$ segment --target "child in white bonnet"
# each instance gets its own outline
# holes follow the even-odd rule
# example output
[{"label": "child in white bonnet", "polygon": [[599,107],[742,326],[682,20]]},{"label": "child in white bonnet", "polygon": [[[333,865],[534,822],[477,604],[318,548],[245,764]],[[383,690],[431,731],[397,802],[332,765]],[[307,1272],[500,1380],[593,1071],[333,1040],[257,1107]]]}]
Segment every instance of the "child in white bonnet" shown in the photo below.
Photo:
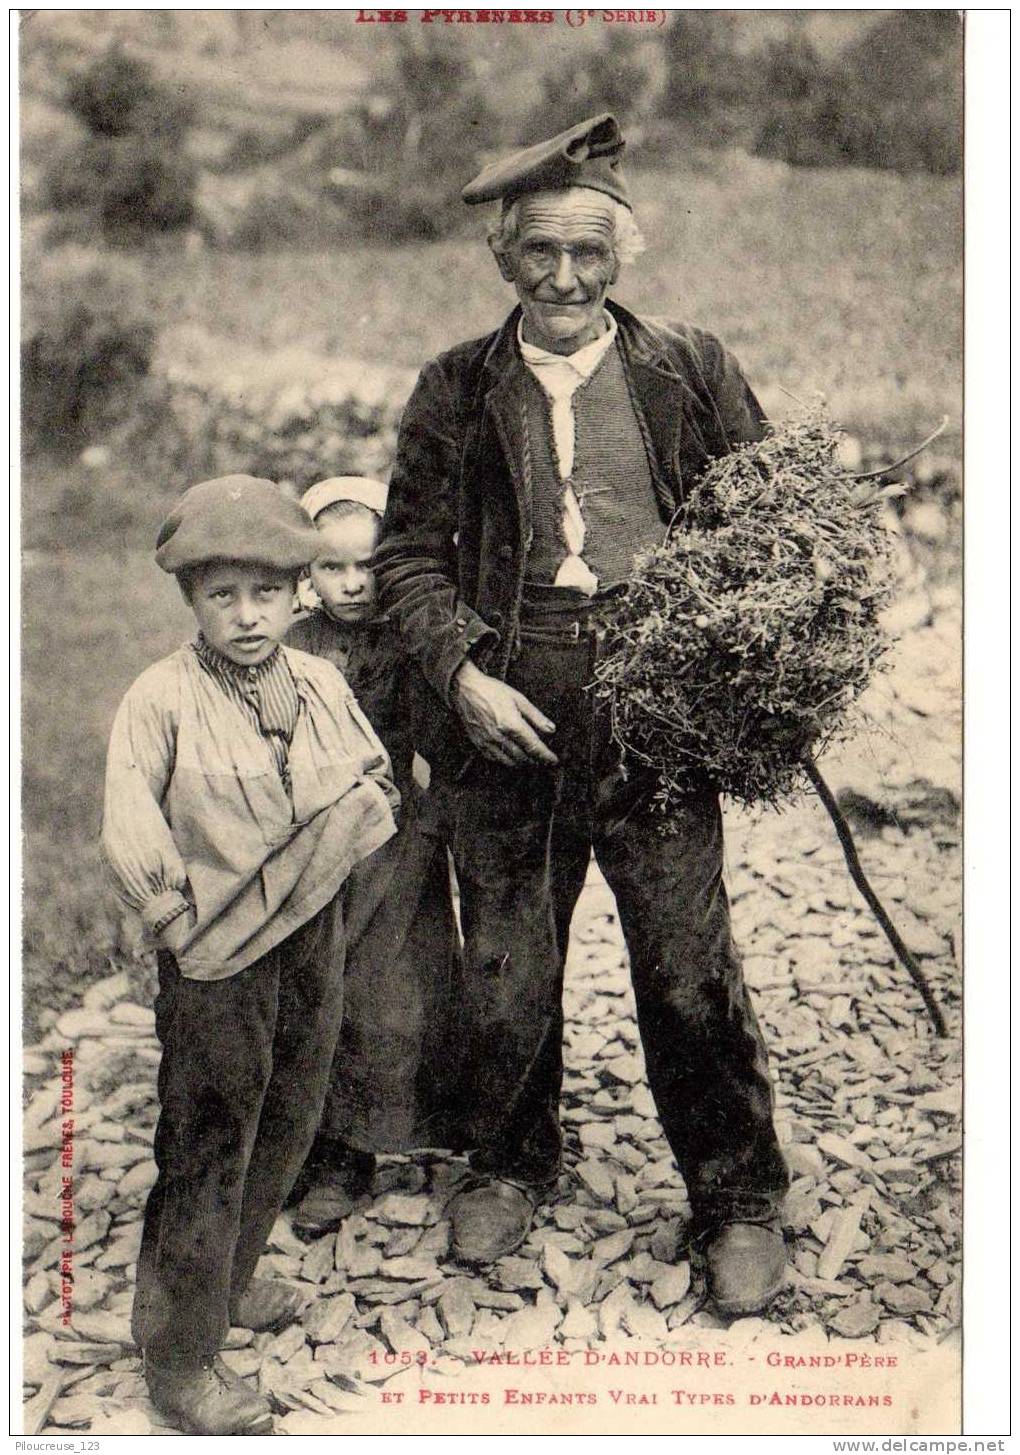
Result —
[{"label": "child in white bonnet", "polygon": [[397,1152],[450,1143],[449,1111],[456,1060],[450,1022],[459,982],[460,956],[445,843],[414,752],[428,690],[387,618],[378,612],[372,558],[379,536],[388,491],[382,482],[360,477],[336,477],[312,486],[301,499],[323,542],[309,572],[314,606],[290,631],[288,643],[331,661],[343,671],[358,701],[389,753],[404,806],[398,835],[352,875],[345,898],[348,929],[344,1021],[320,1132],[298,1191],[303,1193],[293,1225],[301,1237],[314,1238],[336,1228],[371,1181],[377,1152]]}]

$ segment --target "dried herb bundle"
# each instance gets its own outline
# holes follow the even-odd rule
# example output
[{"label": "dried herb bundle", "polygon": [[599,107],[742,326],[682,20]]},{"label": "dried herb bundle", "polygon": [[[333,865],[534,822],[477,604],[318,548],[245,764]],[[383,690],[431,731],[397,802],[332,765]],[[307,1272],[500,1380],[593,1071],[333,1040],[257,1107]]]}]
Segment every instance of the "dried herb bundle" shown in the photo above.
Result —
[{"label": "dried herb bundle", "polygon": [[888,538],[880,517],[882,491],[846,472],[835,458],[840,435],[820,408],[711,464],[690,493],[662,545],[638,557],[627,592],[608,603],[603,620],[606,635],[595,691],[611,700],[616,737],[640,760],[660,770],[665,828],[674,799],[707,781],[744,804],[780,805],[805,784],[803,756],[848,733],[852,704],[869,681],[888,643],[878,620],[890,582]]}]

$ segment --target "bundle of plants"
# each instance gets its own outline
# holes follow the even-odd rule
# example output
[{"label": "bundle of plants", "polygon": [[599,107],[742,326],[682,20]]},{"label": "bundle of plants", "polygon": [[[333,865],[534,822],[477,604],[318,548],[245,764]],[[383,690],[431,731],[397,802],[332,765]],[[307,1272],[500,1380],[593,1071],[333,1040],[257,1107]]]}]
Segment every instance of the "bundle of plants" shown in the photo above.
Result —
[{"label": "bundle of plants", "polygon": [[889,645],[879,619],[890,592],[889,539],[881,518],[881,489],[848,473],[838,461],[839,433],[820,409],[712,462],[688,496],[663,543],[638,557],[627,592],[610,604],[597,690],[611,701],[617,737],[635,757],[659,770],[665,830],[676,798],[707,782],[744,804],[779,806],[804,785],[804,759],[851,731],[854,706]]},{"label": "bundle of plants", "polygon": [[615,736],[632,758],[657,770],[663,834],[673,832],[673,811],[689,792],[709,786],[747,805],[780,806],[809,784],[817,790],[835,823],[852,875],[922,993],[941,1035],[946,1029],[927,985],[863,875],[848,827],[815,764],[816,755],[854,730],[856,703],[891,645],[879,619],[891,590],[891,541],[882,518],[882,502],[893,489],[847,471],[838,460],[839,431],[818,408],[711,463],[694,486],[660,545],[638,556],[627,590],[607,603],[601,620],[605,635],[594,690],[611,704]]}]

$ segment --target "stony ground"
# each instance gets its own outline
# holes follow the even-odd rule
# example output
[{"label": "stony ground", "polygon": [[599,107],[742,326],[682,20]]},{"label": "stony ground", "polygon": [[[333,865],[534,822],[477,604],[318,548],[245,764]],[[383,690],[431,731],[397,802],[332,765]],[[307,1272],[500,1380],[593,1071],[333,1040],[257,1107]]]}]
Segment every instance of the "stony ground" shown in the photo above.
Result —
[{"label": "stony ground", "polygon": [[[955,1335],[959,1322],[959,1067],[960,853],[956,817],[959,765],[957,610],[953,594],[916,591],[897,608],[909,636],[868,705],[874,732],[826,768],[837,786],[852,787],[862,860],[947,1011],[952,1038],[936,1040],[915,991],[850,883],[828,818],[812,798],[779,816],[727,815],[729,882],[746,971],[772,1052],[780,1129],[793,1179],[787,1218],[794,1236],[791,1281],[764,1319],[742,1320],[727,1329],[705,1304],[703,1275],[684,1244],[686,1201],[645,1083],[622,942],[611,895],[593,869],[575,921],[566,988],[567,1062],[563,1107],[568,1166],[559,1194],[518,1254],[473,1277],[449,1261],[444,1205],[464,1166],[441,1158],[383,1162],[373,1196],[336,1235],[302,1245],[281,1217],[263,1265],[309,1294],[303,1322],[275,1336],[232,1330],[225,1359],[273,1396],[279,1431],[343,1430],[343,1414],[373,1408],[377,1384],[413,1375],[418,1358],[453,1382],[476,1350],[635,1341],[647,1347],[707,1338],[749,1341],[782,1333],[817,1347],[829,1339],[865,1338],[929,1348]],[[162,1429],[148,1401],[129,1330],[132,1275],[145,1197],[154,1177],[151,1152],[158,1053],[150,1008],[133,1002],[130,977],[122,971],[93,986],[24,1057],[28,1094],[25,1133],[26,1433],[145,1433]],[[74,1282],[71,1321],[61,1322],[61,1052],[74,1048]]]}]

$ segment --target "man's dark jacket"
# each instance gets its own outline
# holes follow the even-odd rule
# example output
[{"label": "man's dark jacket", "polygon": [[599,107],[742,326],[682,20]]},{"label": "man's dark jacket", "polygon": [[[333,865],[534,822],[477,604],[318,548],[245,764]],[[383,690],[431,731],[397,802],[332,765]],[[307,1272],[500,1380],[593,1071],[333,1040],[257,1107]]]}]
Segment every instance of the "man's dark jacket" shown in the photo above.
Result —
[{"label": "man's dark jacket", "polygon": [[[517,329],[520,311],[516,308],[497,332],[459,345],[426,364],[403,413],[382,539],[376,558],[383,605],[397,623],[406,646],[444,702],[449,700],[450,679],[470,650],[483,643],[474,656],[488,674],[504,677],[514,651],[531,537],[531,476]],[[680,505],[684,491],[710,461],[739,442],[762,438],[764,415],[732,355],[713,336],[695,327],[642,320],[614,303],[607,304],[617,321],[625,373],[647,450],[656,499],[665,527]]]}]

